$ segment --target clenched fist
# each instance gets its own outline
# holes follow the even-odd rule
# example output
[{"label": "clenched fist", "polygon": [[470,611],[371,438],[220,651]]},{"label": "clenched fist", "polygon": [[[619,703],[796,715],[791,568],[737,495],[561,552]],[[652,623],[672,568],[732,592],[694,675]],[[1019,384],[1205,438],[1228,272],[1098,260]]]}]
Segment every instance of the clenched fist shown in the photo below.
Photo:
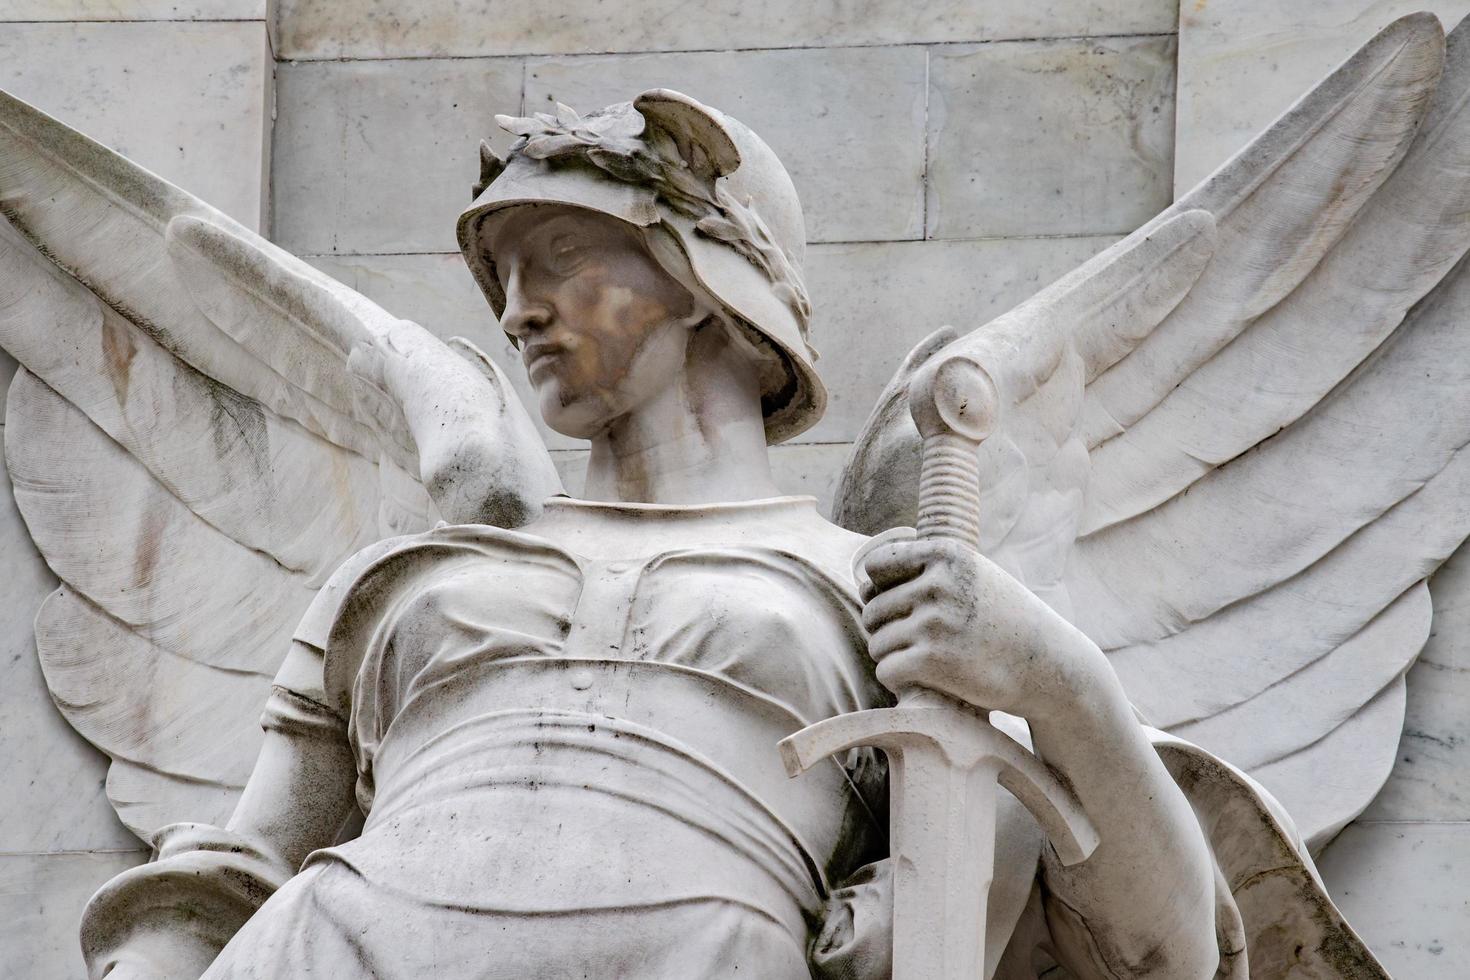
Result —
[{"label": "clenched fist", "polygon": [[896,694],[915,687],[934,690],[985,709],[998,709],[1041,724],[1063,712],[1069,713],[1100,692],[1099,686],[1119,684],[1096,646],[1013,577],[974,550],[954,541],[929,539],[891,542],[876,547],[863,564],[871,582],[865,585],[863,620],[878,679]]}]

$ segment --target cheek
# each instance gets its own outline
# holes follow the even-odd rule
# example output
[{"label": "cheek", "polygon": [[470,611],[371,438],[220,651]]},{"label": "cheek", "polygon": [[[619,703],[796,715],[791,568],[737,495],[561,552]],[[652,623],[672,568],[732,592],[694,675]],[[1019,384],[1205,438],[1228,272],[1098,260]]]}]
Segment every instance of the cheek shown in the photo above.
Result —
[{"label": "cheek", "polygon": [[651,342],[667,331],[662,330],[677,314],[662,302],[633,287],[611,284],[603,277],[588,277],[588,281],[578,281],[569,292],[568,321],[577,325],[576,336],[563,376],[564,395],[583,398],[597,394],[610,403],[621,403],[638,396],[639,367]]}]

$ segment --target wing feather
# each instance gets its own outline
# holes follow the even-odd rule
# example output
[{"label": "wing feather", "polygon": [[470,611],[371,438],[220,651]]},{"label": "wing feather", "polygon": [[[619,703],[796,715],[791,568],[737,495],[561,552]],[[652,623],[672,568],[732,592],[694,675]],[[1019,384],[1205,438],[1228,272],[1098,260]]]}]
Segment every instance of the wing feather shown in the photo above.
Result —
[{"label": "wing feather", "polygon": [[1315,854],[1360,813],[1388,777],[1396,759],[1399,739],[1403,729],[1407,695],[1403,676],[1391,680],[1383,690],[1344,723],[1324,737],[1290,755],[1252,771],[1252,775],[1270,790],[1293,817],[1299,833]]},{"label": "wing feather", "polygon": [[1092,448],[1135,423],[1242,330],[1245,324],[1286,297],[1335,245],[1350,223],[1406,154],[1428,107],[1441,71],[1444,39],[1437,20],[1427,14],[1401,19],[1383,31],[1248,147],[1174,206],[1204,209],[1216,216],[1218,245],[1212,264],[1175,311],[1128,354],[1090,383],[1083,431]]},{"label": "wing feather", "polygon": [[194,514],[76,408],[25,371],[13,381],[8,405],[6,450],[16,501],[36,543],[57,575],[105,612],[168,651],[205,664],[270,676],[287,650],[292,632],[314,593],[307,576],[289,570],[261,552],[242,547]]},{"label": "wing feather", "polygon": [[[1140,517],[1085,536],[1077,544],[1067,578],[1081,627],[1106,649],[1157,640],[1202,621],[1231,604],[1260,593],[1306,569],[1354,533],[1427,485],[1470,439],[1470,332],[1462,328],[1470,309],[1470,277],[1458,271],[1419,306],[1378,355],[1294,425],[1196,481],[1193,488]],[[1427,519],[1452,516],[1443,512],[1422,514]],[[1441,561],[1450,553],[1427,552]],[[1149,590],[1136,587],[1152,578]],[[1403,588],[1384,596],[1385,603]]]},{"label": "wing feather", "polygon": [[224,215],[6,93],[0,91],[0,214],[55,264],[190,366],[323,436],[372,459],[381,451],[377,435],[357,417],[344,371],[341,383],[308,391],[288,383],[209,321],[181,280],[166,245],[169,221],[182,214],[200,215],[246,239],[258,238]]},{"label": "wing feather", "polygon": [[[323,577],[354,551],[380,538],[377,465],[358,454],[339,447],[181,363],[146,334],[16,238],[15,233],[0,222],[0,343],[25,363],[30,371],[82,412],[201,518],[246,547],[265,552],[288,568]],[[317,507],[301,508],[299,500],[314,496]]]},{"label": "wing feather", "polygon": [[[1200,310],[1195,303],[1182,304],[1176,315],[1238,324],[1238,333],[1208,361],[1173,372],[1176,385],[1145,414],[1092,448],[1096,469],[1085,528],[1091,532],[1158,505],[1210,471],[1303,415],[1390,335],[1410,308],[1445,276],[1470,246],[1470,48],[1465,31],[1449,38],[1446,68],[1423,125],[1406,157],[1359,212],[1349,229],[1287,295],[1255,297],[1237,307]],[[1201,280],[1202,291],[1222,276],[1232,282],[1241,280],[1241,267],[1260,258],[1226,251]],[[1238,210],[1221,219],[1221,235],[1257,234],[1256,215]],[[1196,205],[1209,185],[1185,199]],[[1255,303],[1280,301],[1262,311]]]},{"label": "wing feather", "polygon": [[65,586],[46,600],[36,618],[41,660],[52,695],[80,733],[94,743],[107,745],[115,757],[165,774],[197,782],[243,787],[256,753],[243,751],[231,740],[194,738],[202,727],[242,733],[257,747],[260,739],[259,719],[271,679],[254,672],[227,670],[173,654],[141,637]]},{"label": "wing feather", "polygon": [[[1405,671],[1428,638],[1432,614],[1427,584],[1421,580],[1353,635],[1322,656],[1240,702],[1208,717],[1169,726],[1171,732],[1227,758],[1240,767],[1255,769],[1277,762],[1318,741],[1346,722],[1385,688],[1385,676],[1391,681]],[[1290,726],[1278,723],[1290,717]]]}]

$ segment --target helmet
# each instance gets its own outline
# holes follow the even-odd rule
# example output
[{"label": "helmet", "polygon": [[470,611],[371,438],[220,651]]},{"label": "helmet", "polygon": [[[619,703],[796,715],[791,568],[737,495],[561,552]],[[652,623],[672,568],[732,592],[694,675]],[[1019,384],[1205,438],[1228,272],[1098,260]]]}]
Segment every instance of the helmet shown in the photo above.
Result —
[{"label": "helmet", "polygon": [[770,148],[743,124],[680,93],[658,89],[584,117],[559,104],[555,115],[539,114],[529,118],[496,117],[502,127],[521,136],[505,161],[481,144],[482,172],[473,203],[457,220],[457,237],[464,258],[498,318],[504,313],[505,297],[491,256],[481,240],[480,227],[489,214],[520,204],[561,204],[589,209],[646,228],[661,227],[673,235],[698,285],[717,301],[752,341],[777,353],[760,377],[767,442],[778,443],[814,425],[825,407],[826,391],[812,365],[817,355],[807,340],[811,308],[800,270],[805,251],[805,227],[791,178]]}]

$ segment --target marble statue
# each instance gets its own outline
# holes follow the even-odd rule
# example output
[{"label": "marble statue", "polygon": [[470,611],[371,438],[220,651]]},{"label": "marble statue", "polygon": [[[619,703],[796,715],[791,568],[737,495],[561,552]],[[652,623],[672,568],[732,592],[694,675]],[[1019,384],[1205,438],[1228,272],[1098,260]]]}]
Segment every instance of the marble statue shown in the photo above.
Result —
[{"label": "marble statue", "polygon": [[1232,160],[1153,221],[996,321],[936,332],[898,366],[856,445],[830,522],[772,483],[766,448],[813,425],[826,397],[810,341],[802,214],[786,170],[757,135],[718,110],[662,88],[606,109],[499,119],[519,139],[505,159],[483,145],[480,180],[456,227],[466,263],[524,361],[544,421],[592,447],[581,496],[568,495],[503,372],[471,344],[441,342],[18,99],[0,97],[0,344],[24,366],[9,390],[6,457],[20,511],[61,585],[36,614],[38,651],[57,707],[111,759],[108,798],[156,856],[104,885],[85,910],[80,937],[92,976],[127,980],[323,977],[1366,978],[1386,975],[1321,889],[1311,858],[1383,785],[1404,718],[1402,675],[1429,634],[1426,578],[1470,533],[1470,275],[1470,36],[1421,13],[1389,26]]}]

